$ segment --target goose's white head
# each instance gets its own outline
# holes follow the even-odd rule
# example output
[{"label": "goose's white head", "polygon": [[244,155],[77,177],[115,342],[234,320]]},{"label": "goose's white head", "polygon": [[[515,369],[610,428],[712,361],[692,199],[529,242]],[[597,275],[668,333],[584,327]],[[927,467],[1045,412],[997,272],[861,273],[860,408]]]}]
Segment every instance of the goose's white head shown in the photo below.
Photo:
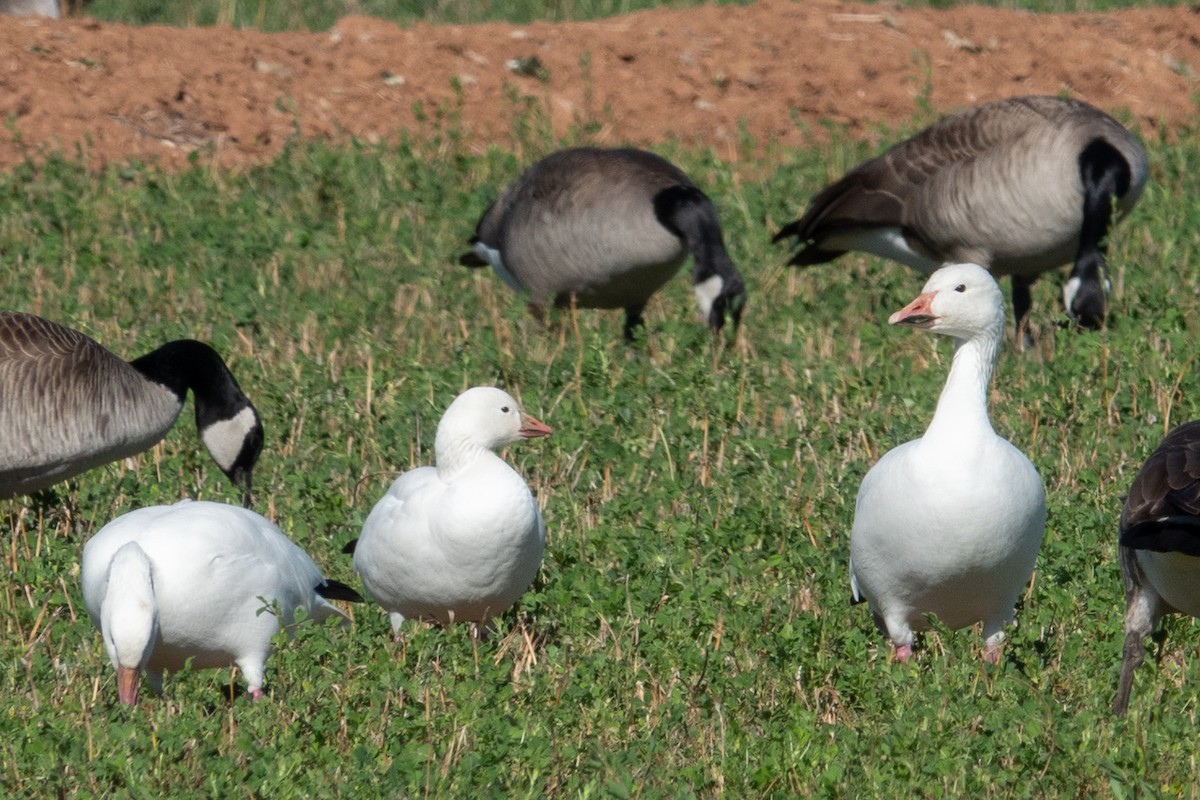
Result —
[{"label": "goose's white head", "polygon": [[1003,335],[1005,317],[1003,293],[989,271],[977,264],[965,263],[945,266],[933,273],[916,299],[889,317],[890,324],[923,329],[965,340],[984,333],[991,333],[998,338]]},{"label": "goose's white head", "polygon": [[442,417],[437,430],[436,443],[440,461],[444,446],[453,450],[465,448],[495,450],[520,440],[548,436],[553,430],[537,419],[525,413],[518,402],[506,392],[493,387],[474,387],[460,394],[452,403]]},{"label": "goose's white head", "polygon": [[109,565],[106,590],[101,605],[101,631],[107,654],[117,674],[118,696],[121,703],[132,706],[136,703],[141,673],[149,661],[159,630],[158,610],[154,592],[152,565],[144,551],[134,542],[129,542],[116,551]]}]

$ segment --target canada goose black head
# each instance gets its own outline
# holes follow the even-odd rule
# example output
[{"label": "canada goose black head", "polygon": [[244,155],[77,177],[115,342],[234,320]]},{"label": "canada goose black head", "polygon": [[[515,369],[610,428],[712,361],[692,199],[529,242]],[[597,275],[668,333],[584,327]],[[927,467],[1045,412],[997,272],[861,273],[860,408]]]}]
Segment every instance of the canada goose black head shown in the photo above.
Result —
[{"label": "canada goose black head", "polygon": [[222,359],[209,345],[193,340],[177,340],[131,362],[132,366],[151,380],[166,386],[182,398],[188,388],[193,392],[197,430],[201,440],[217,465],[243,494],[243,506],[251,505],[252,475],[263,446],[264,434],[260,416]]}]

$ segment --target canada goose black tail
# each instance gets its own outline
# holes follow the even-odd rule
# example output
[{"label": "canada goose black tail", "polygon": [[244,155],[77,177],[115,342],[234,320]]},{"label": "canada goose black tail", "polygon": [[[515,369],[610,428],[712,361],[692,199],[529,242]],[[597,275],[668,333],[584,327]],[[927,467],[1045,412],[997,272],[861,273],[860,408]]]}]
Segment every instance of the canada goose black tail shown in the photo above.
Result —
[{"label": "canada goose black tail", "polygon": [[[462,254],[458,259],[458,263],[462,266],[474,269],[490,266],[489,262],[483,258],[473,249]],[[478,240],[477,237],[472,237],[469,242],[473,247]]]},{"label": "canada goose black tail", "polygon": [[1200,520],[1188,514],[1175,517],[1165,517],[1133,525],[1121,531],[1119,541],[1120,545],[1135,550],[1145,550],[1157,552],[1176,552],[1195,557],[1200,555]]},{"label": "canada goose black tail", "polygon": [[349,602],[364,602],[364,599],[358,592],[348,585],[332,579],[328,579],[323,583],[315,587],[316,593],[323,598],[330,600],[339,600]]}]

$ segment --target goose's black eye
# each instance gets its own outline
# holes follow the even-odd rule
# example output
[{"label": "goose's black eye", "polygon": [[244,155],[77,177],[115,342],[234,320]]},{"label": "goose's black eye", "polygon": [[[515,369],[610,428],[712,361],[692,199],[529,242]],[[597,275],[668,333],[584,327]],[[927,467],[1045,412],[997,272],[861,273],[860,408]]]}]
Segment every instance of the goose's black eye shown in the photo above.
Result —
[{"label": "goose's black eye", "polygon": [[506,405],[501,408],[502,413],[509,413],[510,409],[510,407]]},{"label": "goose's black eye", "polygon": [[965,284],[960,284],[955,287],[954,291],[961,293],[965,292],[966,288]]}]

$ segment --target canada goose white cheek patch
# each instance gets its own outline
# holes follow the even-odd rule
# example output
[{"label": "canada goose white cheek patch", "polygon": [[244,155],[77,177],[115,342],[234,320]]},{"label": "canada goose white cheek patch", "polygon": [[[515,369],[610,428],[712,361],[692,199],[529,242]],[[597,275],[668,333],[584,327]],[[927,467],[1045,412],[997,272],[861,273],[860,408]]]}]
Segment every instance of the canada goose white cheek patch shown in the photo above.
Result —
[{"label": "canada goose white cheek patch", "polygon": [[210,424],[201,433],[201,440],[219,467],[227,472],[232,468],[244,444],[246,435],[256,424],[255,413],[251,407],[246,407],[233,417]]},{"label": "canada goose white cheek patch", "polygon": [[[1063,298],[1064,306],[1070,316],[1071,314],[1074,301],[1082,285],[1082,280],[1078,277],[1070,277],[1063,286]],[[1104,280],[1104,290],[1106,295],[1111,294],[1111,281],[1106,277]]]},{"label": "canada goose white cheek patch", "polygon": [[724,285],[723,279],[718,275],[714,275],[709,278],[694,285],[694,291],[703,317],[707,320],[715,302],[722,292]]}]

